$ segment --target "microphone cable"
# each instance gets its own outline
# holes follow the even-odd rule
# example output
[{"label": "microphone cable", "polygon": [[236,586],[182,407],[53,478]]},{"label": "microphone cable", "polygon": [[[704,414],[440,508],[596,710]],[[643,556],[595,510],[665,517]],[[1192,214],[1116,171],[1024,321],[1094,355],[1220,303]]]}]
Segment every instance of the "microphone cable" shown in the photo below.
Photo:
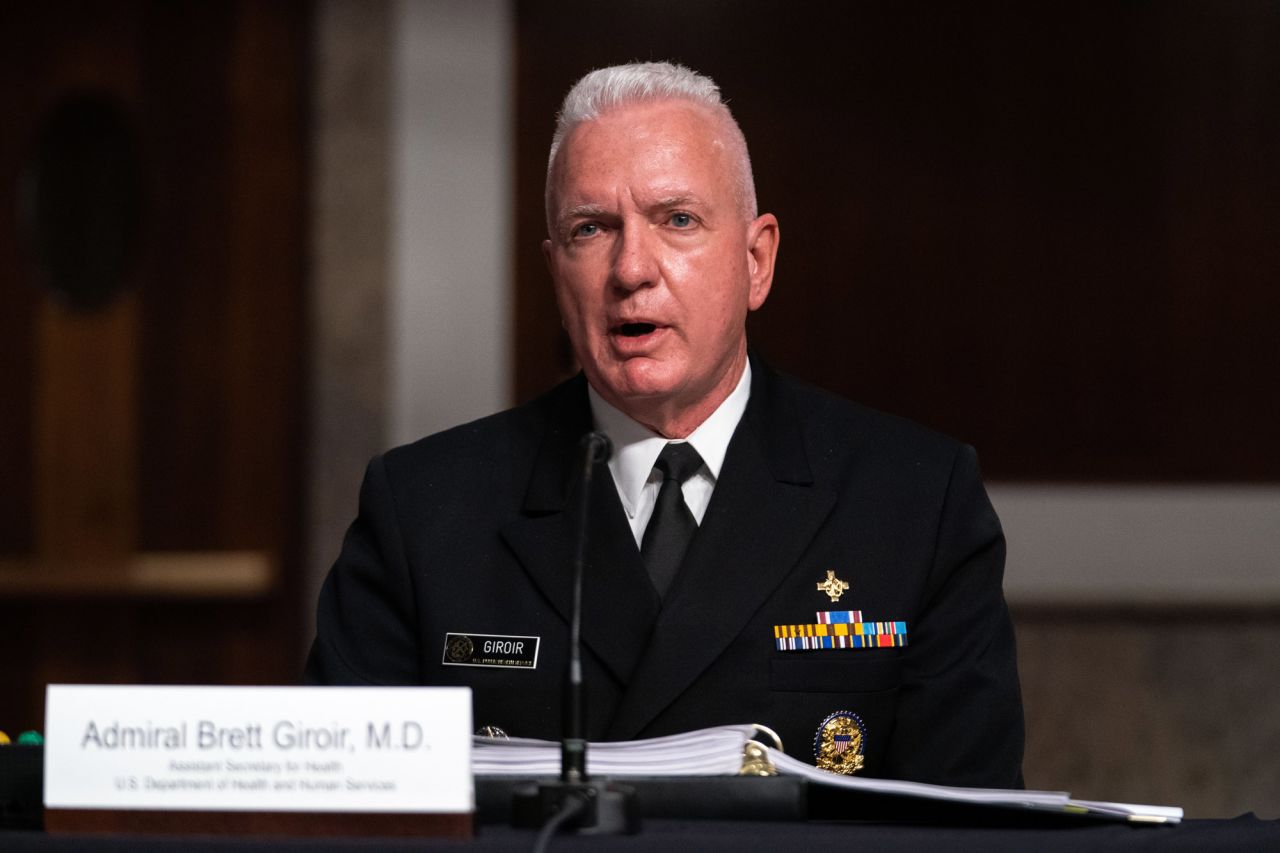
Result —
[{"label": "microphone cable", "polygon": [[540,830],[533,847],[532,853],[545,853],[551,837],[567,822],[582,812],[586,804],[585,798],[580,795],[569,795],[564,801],[560,810],[549,818]]}]

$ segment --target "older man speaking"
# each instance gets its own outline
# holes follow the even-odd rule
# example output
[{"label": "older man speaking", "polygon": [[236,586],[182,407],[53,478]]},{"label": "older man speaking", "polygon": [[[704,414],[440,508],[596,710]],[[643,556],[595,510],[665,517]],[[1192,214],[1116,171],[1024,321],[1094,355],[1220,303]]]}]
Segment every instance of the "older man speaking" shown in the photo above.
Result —
[{"label": "older man speaking", "polygon": [[758,214],[747,144],[712,80],[677,65],[648,62],[593,71],[575,85],[562,106],[547,168],[545,253],[562,318],[583,373],[524,406],[400,447],[372,460],[362,488],[360,510],[320,596],[317,635],[306,670],[312,683],[466,685],[472,687],[476,721],[517,735],[554,738],[559,732],[576,509],[574,472],[579,438],[594,427],[608,434],[615,448],[605,476],[593,482],[582,626],[592,739],[630,739],[732,722],[761,722],[779,731],[788,752],[829,770],[955,784],[1008,787],[1020,784],[1023,729],[1012,629],[1001,591],[1005,541],[979,478],[972,449],[910,423],[869,410],[780,375],[747,351],[745,320],[770,294],[780,231],[774,215]]}]

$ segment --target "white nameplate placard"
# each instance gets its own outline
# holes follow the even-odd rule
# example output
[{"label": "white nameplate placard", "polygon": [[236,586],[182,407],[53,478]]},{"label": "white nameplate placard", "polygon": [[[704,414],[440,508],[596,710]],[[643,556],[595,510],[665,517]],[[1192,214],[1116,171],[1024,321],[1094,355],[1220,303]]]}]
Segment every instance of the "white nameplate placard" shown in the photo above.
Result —
[{"label": "white nameplate placard", "polygon": [[475,811],[471,767],[471,694],[468,688],[175,687],[50,685],[47,690],[45,742],[45,806],[52,809],[106,809],[283,812],[368,812],[461,813]]}]

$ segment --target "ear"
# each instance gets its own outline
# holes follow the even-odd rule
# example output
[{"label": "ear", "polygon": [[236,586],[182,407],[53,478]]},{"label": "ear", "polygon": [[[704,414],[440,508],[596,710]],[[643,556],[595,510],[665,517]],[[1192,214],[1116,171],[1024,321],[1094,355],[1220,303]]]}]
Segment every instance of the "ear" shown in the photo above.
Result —
[{"label": "ear", "polygon": [[542,252],[547,269],[549,273],[554,279],[555,273],[553,262],[553,248],[551,239],[545,239],[541,244]]},{"label": "ear", "polygon": [[[542,253],[547,270],[551,279],[558,306],[560,305],[560,296],[555,259],[554,245],[552,239],[545,239],[541,244]],[[562,328],[568,329],[567,325],[564,320],[563,311],[560,311]]]},{"label": "ear", "polygon": [[747,239],[748,261],[748,269],[750,282],[749,301],[749,310],[754,311],[763,305],[771,289],[780,235],[779,226],[775,215],[766,213],[759,216],[748,225]]}]

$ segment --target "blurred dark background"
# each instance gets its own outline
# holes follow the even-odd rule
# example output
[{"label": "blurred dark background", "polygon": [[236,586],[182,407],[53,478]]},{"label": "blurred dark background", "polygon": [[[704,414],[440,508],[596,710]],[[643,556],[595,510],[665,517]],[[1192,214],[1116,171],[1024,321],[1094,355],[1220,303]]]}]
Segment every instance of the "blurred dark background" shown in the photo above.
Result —
[{"label": "blurred dark background", "polygon": [[607,15],[565,15],[558,4],[519,4],[518,85],[520,299],[522,310],[543,320],[519,336],[521,395],[546,386],[553,315],[537,249],[548,124],[567,85],[587,67],[671,56],[715,76],[747,136],[763,207],[779,216],[783,237],[777,284],[751,328],[753,343],[786,369],[872,405],[915,418],[979,446],[988,475],[1006,479],[1275,481],[1280,474],[1271,439],[1280,433],[1280,396],[1266,391],[1276,378],[1280,282],[1280,8],[1272,3],[909,4],[885,2],[783,4],[726,2],[617,4]]}]

